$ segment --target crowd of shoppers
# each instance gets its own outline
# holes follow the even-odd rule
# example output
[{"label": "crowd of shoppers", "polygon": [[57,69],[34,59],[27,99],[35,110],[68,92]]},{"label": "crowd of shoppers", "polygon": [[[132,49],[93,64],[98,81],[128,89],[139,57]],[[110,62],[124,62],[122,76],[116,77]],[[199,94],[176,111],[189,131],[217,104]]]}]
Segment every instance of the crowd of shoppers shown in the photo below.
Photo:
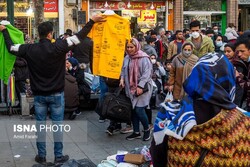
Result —
[{"label": "crowd of shoppers", "polygon": [[[130,98],[132,105],[132,111],[131,122],[126,122],[126,126],[123,130],[121,123],[111,119],[106,132],[110,135],[119,130],[123,133],[132,133],[125,138],[129,140],[140,139],[146,141],[150,140],[152,129],[156,132],[161,131],[159,126],[152,127],[152,109],[159,108],[160,103],[164,102],[166,93],[172,92],[174,104],[188,105],[178,109],[191,109],[195,118],[195,123],[185,135],[183,142],[168,134],[159,142],[156,134],[152,143],[151,152],[155,166],[165,166],[167,162],[173,166],[184,164],[195,165],[194,161],[187,161],[191,158],[197,160],[199,154],[180,156],[175,159],[175,154],[178,150],[176,145],[189,145],[197,152],[205,152],[209,158],[204,161],[208,166],[212,165],[211,161],[220,150],[212,149],[212,143],[194,142],[194,136],[199,136],[202,131],[207,134],[204,123],[210,122],[209,126],[219,123],[212,119],[216,116],[222,123],[226,115],[234,116],[245,121],[241,126],[250,121],[238,113],[236,106],[244,108],[250,112],[250,73],[249,69],[250,55],[250,36],[247,32],[241,36],[238,35],[233,24],[229,24],[224,36],[220,33],[218,25],[202,31],[200,22],[196,19],[190,23],[189,29],[179,30],[172,34],[161,27],[158,32],[150,29],[145,35],[141,32],[126,42],[125,55],[119,81],[114,87],[107,85],[107,78],[99,76],[101,93],[99,103],[103,101],[106,92],[114,92],[119,86],[124,88],[125,94]],[[48,107],[51,113],[51,117],[54,124],[62,124],[64,112],[64,78],[78,84],[78,94],[83,94],[87,101],[91,91],[84,79],[84,72],[92,72],[93,41],[86,37],[95,22],[104,22],[103,16],[93,16],[92,20],[87,23],[80,32],[73,35],[69,28],[61,38],[51,42],[53,31],[53,25],[49,22],[44,22],[38,26],[40,41],[35,44],[14,45],[5,26],[0,25],[0,31],[3,33],[8,50],[15,55],[22,58],[22,64],[29,68],[29,76],[31,83],[31,87],[34,95],[36,120],[40,123],[45,123]],[[62,134],[58,131],[55,135],[54,151],[55,157],[55,163],[63,163],[69,159],[68,155],[63,155],[63,149]],[[45,131],[41,131],[38,135],[37,147],[38,151],[35,161],[46,165]],[[217,155],[227,158],[217,158],[215,162],[236,163],[232,161],[234,153],[229,157],[223,153]],[[249,145],[249,139],[242,133],[234,137],[244,138],[245,144]],[[231,142],[236,146],[239,152],[243,147],[242,143]],[[22,88],[24,79],[22,78],[17,90],[24,91]],[[241,154],[249,160],[249,149]],[[143,127],[143,135],[141,135],[140,122]],[[99,122],[104,122],[105,118],[100,117]],[[45,70],[43,64],[49,65]],[[248,161],[238,163],[250,164]],[[157,118],[156,122],[164,118]],[[231,123],[226,121],[225,126]],[[19,59],[15,62],[17,67]],[[243,128],[243,133],[248,130]],[[206,151],[203,147],[209,147]],[[213,129],[213,134],[217,131]],[[222,129],[224,125],[220,124]],[[198,128],[200,133],[196,132]],[[78,110],[75,114],[79,114]],[[238,121],[234,121],[239,125]]]}]

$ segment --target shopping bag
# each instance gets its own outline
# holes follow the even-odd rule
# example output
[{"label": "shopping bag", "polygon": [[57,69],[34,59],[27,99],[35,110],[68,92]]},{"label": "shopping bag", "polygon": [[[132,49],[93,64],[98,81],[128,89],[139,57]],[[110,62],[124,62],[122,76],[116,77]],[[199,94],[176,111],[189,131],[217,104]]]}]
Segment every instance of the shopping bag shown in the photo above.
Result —
[{"label": "shopping bag", "polygon": [[166,96],[164,101],[166,102],[170,102],[173,101],[173,96],[172,92],[168,92]]},{"label": "shopping bag", "polygon": [[107,93],[104,98],[102,106],[102,111],[101,113],[102,117],[112,120],[118,121],[121,122],[127,122],[131,121],[132,106],[131,101],[129,97],[127,97],[125,93],[122,93],[122,88],[120,88],[114,93]]}]

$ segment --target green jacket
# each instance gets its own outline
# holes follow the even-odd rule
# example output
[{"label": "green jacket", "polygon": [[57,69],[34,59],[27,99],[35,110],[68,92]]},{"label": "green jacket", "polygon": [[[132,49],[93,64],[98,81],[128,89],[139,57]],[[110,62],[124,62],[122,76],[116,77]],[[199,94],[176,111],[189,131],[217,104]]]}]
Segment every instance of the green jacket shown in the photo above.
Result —
[{"label": "green jacket", "polygon": [[[201,46],[199,50],[196,49],[194,45],[193,55],[194,54],[199,57],[199,58],[205,54],[210,52],[214,52],[215,47],[214,46],[212,39],[206,36],[202,35],[202,42]],[[187,42],[189,42],[193,43],[191,39],[192,39],[192,37],[188,37],[190,38],[186,39]]]},{"label": "green jacket", "polygon": [[[5,85],[6,84],[8,83],[8,79],[12,71],[16,58],[15,56],[8,52],[8,51],[5,44],[4,38],[2,32],[0,32],[0,79],[4,81]],[[20,44],[24,43],[24,39],[23,34],[22,32],[11,25],[9,24],[10,25],[5,25],[8,30],[9,33],[11,38],[14,43],[18,43]]]}]

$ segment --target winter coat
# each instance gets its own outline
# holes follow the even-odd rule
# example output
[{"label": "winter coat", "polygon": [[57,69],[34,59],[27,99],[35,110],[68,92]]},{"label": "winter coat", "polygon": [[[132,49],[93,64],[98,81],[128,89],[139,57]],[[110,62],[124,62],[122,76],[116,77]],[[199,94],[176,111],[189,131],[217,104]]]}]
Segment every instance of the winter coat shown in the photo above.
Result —
[{"label": "winter coat", "polygon": [[[245,94],[244,91],[244,90],[240,85],[240,84],[236,79],[236,92],[234,102],[237,106],[242,107],[242,104],[244,99],[243,99]],[[246,80],[247,73],[248,71],[246,63],[241,60],[236,60],[232,62],[232,63],[236,69],[239,73],[243,74],[243,75]]]},{"label": "winter coat", "polygon": [[78,107],[79,105],[79,101],[78,86],[77,82],[75,77],[74,77],[70,74],[67,72],[65,74],[65,85],[64,89],[65,101],[65,107],[67,108],[71,108]]},{"label": "winter coat", "polygon": [[[167,59],[170,60],[173,56],[177,54],[178,46],[177,45],[177,41],[175,40],[171,42],[170,41],[168,48],[168,52]],[[182,45],[184,42],[184,40],[182,40]]]},{"label": "winter coat", "polygon": [[[168,82],[168,85],[174,85],[173,91],[173,95],[174,99],[179,100],[181,100],[183,98],[181,94],[181,90],[183,85],[183,73],[185,62],[179,58],[179,57],[180,54],[173,59],[172,64],[172,68],[170,70],[170,74]],[[198,57],[196,55],[192,54],[191,56],[196,57],[198,62]]]},{"label": "winter coat", "polygon": [[232,40],[234,40],[238,38],[239,36],[235,30],[229,27],[225,29],[227,30],[226,31],[225,35],[229,41]]},{"label": "winter coat", "polygon": [[[214,50],[214,45],[212,39],[206,36],[202,35],[201,38],[202,36],[202,42],[201,46],[199,50],[196,49],[194,45],[194,47],[193,54],[198,55],[196,56],[200,57],[206,54],[206,53],[213,52]],[[185,41],[193,43],[192,41],[192,37],[189,38]]]},{"label": "winter coat", "polygon": [[152,75],[152,64],[147,56],[139,59],[139,63],[138,82],[138,86],[144,88],[145,84],[148,84],[148,91],[137,97],[135,95],[131,94],[130,90],[129,75],[129,71],[128,66],[129,68],[129,63],[131,60],[130,56],[126,55],[124,59],[121,75],[121,78],[123,78],[125,82],[125,92],[126,94],[131,100],[133,108],[136,106],[139,107],[144,107],[148,105],[149,105],[150,99],[152,94],[153,86],[153,82],[151,77]]},{"label": "winter coat", "polygon": [[[152,78],[153,80],[156,84],[156,85],[158,89],[158,93],[160,93],[161,90],[163,90],[163,86],[162,79],[163,76],[166,76],[166,71],[162,65],[159,66],[159,67],[155,64],[153,64],[153,74]],[[161,85],[158,85],[156,82],[157,82]],[[157,67],[154,67],[155,66]]]},{"label": "winter coat", "polygon": [[86,81],[85,79],[84,64],[82,63],[80,64],[79,64],[75,73],[75,77],[78,85],[79,95],[83,95],[84,99],[88,101],[90,99],[91,93],[91,89],[89,85]]},{"label": "winter coat", "polygon": [[236,83],[238,82],[241,87],[243,88],[247,95],[247,110],[250,111],[250,63],[248,66],[248,75],[247,73],[246,77],[243,75],[239,75],[241,76],[236,77]]},{"label": "winter coat", "polygon": [[14,69],[15,81],[24,81],[29,78],[29,72],[27,62],[24,58],[18,57],[16,57],[16,60],[14,64]]},{"label": "winter coat", "polygon": [[79,63],[83,63],[87,64],[91,62],[89,61],[92,60],[93,56],[93,41],[88,37],[87,37],[83,39],[79,39],[81,43],[74,48],[73,51],[74,54],[73,55],[78,61]]}]

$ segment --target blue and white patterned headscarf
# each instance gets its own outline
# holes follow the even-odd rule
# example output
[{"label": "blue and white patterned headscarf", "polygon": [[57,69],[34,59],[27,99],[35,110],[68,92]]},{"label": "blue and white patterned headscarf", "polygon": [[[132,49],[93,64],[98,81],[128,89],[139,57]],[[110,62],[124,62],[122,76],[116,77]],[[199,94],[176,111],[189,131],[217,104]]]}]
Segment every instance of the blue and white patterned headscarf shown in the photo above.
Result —
[{"label": "blue and white patterned headscarf", "polygon": [[193,68],[191,73],[184,83],[183,85],[184,89],[188,95],[188,97],[186,97],[180,102],[170,102],[162,103],[162,107],[158,114],[156,118],[154,129],[154,137],[156,144],[160,144],[163,140],[165,134],[176,138],[182,140],[192,128],[196,124],[195,115],[193,107],[193,99],[200,98],[210,103],[221,107],[225,109],[232,109],[237,108],[233,101],[235,94],[235,78],[234,69],[232,65],[228,59],[223,55],[216,53],[208,53],[199,59],[199,60]]}]

